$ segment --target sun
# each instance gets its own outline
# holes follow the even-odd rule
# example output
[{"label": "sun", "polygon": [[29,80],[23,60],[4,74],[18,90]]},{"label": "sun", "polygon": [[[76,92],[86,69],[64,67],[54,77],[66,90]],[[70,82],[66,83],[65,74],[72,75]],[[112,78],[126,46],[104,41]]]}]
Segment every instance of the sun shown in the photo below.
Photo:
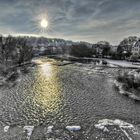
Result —
[{"label": "sun", "polygon": [[34,29],[32,29],[36,32],[39,32],[40,35],[44,35],[48,34],[48,32],[52,31],[52,18],[50,18],[50,16],[48,14],[44,14],[47,13],[48,12],[43,12],[45,13],[43,14],[39,14],[35,16],[33,20],[34,24]]},{"label": "sun", "polygon": [[40,26],[43,28],[47,28],[48,26],[48,21],[46,19],[42,19],[40,22]]}]

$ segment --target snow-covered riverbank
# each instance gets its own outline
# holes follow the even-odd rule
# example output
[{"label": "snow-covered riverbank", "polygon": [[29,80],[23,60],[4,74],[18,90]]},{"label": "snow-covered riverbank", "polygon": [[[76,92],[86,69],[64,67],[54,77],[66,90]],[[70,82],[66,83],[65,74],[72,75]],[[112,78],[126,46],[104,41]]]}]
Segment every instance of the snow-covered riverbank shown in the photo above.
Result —
[{"label": "snow-covered riverbank", "polygon": [[139,65],[135,65],[135,63],[125,61],[121,60],[114,60],[106,59],[106,61],[110,64],[112,64],[120,67],[129,68],[140,68],[140,62]]}]

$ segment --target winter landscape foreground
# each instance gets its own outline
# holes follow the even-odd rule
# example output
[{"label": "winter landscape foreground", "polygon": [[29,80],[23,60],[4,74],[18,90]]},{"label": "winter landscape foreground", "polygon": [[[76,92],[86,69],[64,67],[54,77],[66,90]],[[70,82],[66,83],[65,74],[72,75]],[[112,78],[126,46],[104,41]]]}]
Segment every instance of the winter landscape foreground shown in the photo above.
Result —
[{"label": "winter landscape foreground", "polygon": [[[17,82],[12,88],[7,86],[0,89],[0,138],[3,140],[48,140],[94,140],[94,139],[101,140],[140,140],[140,103],[120,94],[119,93],[114,86],[115,77],[118,71],[124,71],[124,68],[115,66],[111,63],[109,67],[99,67],[92,64],[75,63],[61,62],[43,57],[35,60],[36,66],[30,68],[28,73],[20,76],[17,81]],[[125,71],[133,71],[126,67]]]},{"label": "winter landscape foreground", "polygon": [[0,140],[140,140],[140,17],[140,0],[0,0]]}]

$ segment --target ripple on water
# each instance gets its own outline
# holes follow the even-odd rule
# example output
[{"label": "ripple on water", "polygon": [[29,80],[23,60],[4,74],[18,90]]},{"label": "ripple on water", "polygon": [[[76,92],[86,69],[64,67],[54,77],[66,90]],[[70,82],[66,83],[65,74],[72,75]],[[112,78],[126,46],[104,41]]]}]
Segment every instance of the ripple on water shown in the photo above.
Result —
[{"label": "ripple on water", "polygon": [[107,69],[101,70],[103,72],[94,71],[92,67],[84,69],[83,66],[69,65],[59,67],[56,65],[52,65],[50,60],[49,64],[41,64],[36,67],[31,69],[30,73],[26,75],[19,81],[18,85],[13,88],[0,91],[1,98],[0,99],[0,115],[1,125],[7,126],[8,125],[30,125],[37,126],[42,124],[45,125],[57,125],[57,129],[62,126],[60,130],[55,129],[54,133],[58,136],[59,135],[58,131],[62,134],[69,138],[71,135],[78,136],[74,133],[66,132],[65,127],[68,125],[76,125],[81,126],[82,131],[77,133],[82,133],[80,139],[92,139],[92,134],[98,135],[96,134],[100,133],[94,128],[94,124],[100,119],[109,118],[113,119],[118,118],[130,122],[140,122],[140,109],[139,105],[130,100],[120,95],[113,89],[111,80],[108,80],[108,74],[112,73],[116,73],[116,70]]}]

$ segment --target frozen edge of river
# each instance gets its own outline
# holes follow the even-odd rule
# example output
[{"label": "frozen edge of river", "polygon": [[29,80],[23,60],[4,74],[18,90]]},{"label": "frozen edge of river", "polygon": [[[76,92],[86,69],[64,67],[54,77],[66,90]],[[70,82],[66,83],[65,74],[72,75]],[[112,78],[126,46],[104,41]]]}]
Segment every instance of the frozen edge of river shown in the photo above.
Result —
[{"label": "frozen edge of river", "polygon": [[125,95],[126,95],[130,98],[134,100],[140,101],[140,97],[136,96],[135,94],[124,90],[123,88],[123,84],[119,82],[116,80],[114,80],[114,83],[115,85],[118,89],[120,94]]},{"label": "frozen edge of river", "polygon": [[118,119],[113,120],[107,119],[101,119],[103,120],[99,120],[97,124],[94,125],[95,127],[96,128],[103,131],[104,132],[109,132],[108,126],[118,126],[120,129],[125,135],[129,140],[133,140],[130,136],[126,130],[129,130],[133,133],[131,134],[138,135],[139,134],[138,131],[135,126],[131,124]]},{"label": "frozen edge of river", "polygon": [[[106,135],[109,135],[109,131],[110,132],[114,130],[108,126],[112,126],[115,129],[116,133],[123,133],[129,140],[133,140],[133,136],[134,137],[139,135],[139,130],[138,132],[137,126],[134,125],[118,119],[110,120],[112,119],[101,119],[103,120],[99,120],[95,125],[94,123],[94,127],[95,129],[103,131],[103,133],[106,133]],[[19,133],[19,137],[21,133],[25,134],[27,139],[29,140],[32,136],[33,134],[34,136],[34,130],[38,127],[32,126],[17,126],[18,130],[19,128],[21,132],[15,133],[18,137],[18,133]],[[82,130],[82,127],[77,125],[69,125],[64,127],[64,131],[68,131],[73,133],[73,132],[77,133]],[[58,130],[55,129],[55,126],[51,125],[53,126],[49,126],[45,127],[45,126],[43,127],[47,128],[45,134],[49,136],[51,134],[56,133],[54,132]],[[12,130],[12,126],[5,126],[4,128],[4,132],[5,134],[9,134],[11,128]]]}]

